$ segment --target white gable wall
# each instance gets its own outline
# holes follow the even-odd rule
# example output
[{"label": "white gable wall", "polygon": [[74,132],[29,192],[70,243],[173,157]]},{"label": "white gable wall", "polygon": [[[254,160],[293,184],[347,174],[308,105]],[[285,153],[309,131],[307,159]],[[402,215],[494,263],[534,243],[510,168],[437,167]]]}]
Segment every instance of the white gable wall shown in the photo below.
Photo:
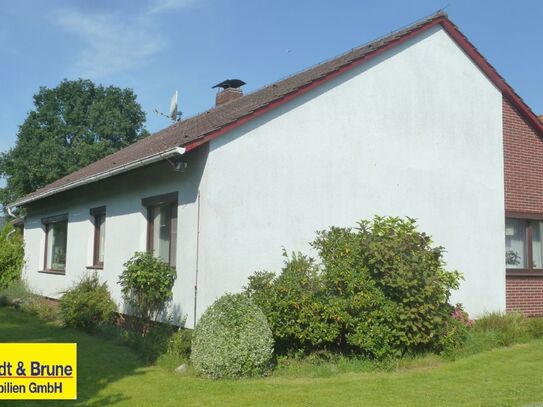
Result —
[{"label": "white gable wall", "polygon": [[446,248],[448,267],[464,272],[465,280],[452,301],[463,302],[470,313],[476,315],[485,311],[505,309],[504,232],[504,196],[501,94],[440,27],[435,27],[393,50],[354,70],[211,142],[207,165],[208,187],[203,191],[201,205],[200,268],[198,282],[198,316],[224,291],[239,291],[255,270],[279,271],[282,264],[281,250],[310,252],[308,242],[314,238],[316,230],[333,226],[353,226],[360,218],[370,218],[375,214],[417,217],[421,229],[432,235],[436,243]]}]

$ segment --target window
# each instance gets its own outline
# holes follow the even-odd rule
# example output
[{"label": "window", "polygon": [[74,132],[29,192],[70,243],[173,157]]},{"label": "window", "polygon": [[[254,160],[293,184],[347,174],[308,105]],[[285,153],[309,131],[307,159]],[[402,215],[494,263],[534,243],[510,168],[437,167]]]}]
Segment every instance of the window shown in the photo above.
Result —
[{"label": "window", "polygon": [[535,220],[507,218],[506,223],[505,235],[506,263],[506,269],[520,271],[543,271],[543,221]]},{"label": "window", "polygon": [[176,263],[176,245],[177,223],[177,193],[173,193],[142,199],[142,204],[147,207],[147,218],[148,222],[147,241],[147,249],[155,254],[155,256],[174,267]]},{"label": "window", "polygon": [[67,214],[43,219],[42,222],[45,226],[46,239],[45,240],[45,256],[44,267],[45,271],[63,274],[65,272],[67,248]]},{"label": "window", "polygon": [[93,218],[94,230],[93,258],[93,268],[103,268],[104,262],[105,234],[105,232],[106,206],[90,209],[90,213]]}]

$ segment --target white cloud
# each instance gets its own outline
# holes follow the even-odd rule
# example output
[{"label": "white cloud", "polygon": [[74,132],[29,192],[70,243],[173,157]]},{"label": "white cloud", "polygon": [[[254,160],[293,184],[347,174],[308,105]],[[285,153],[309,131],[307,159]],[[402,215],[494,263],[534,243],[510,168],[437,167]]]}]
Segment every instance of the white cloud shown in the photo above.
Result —
[{"label": "white cloud", "polygon": [[57,14],[57,21],[62,28],[73,35],[80,37],[84,45],[76,61],[80,76],[101,77],[122,72],[143,64],[162,49],[164,44],[162,37],[147,24],[144,19],[138,18],[128,21],[121,21],[116,14],[83,13],[76,10],[66,10]]},{"label": "white cloud", "polygon": [[151,13],[156,13],[171,12],[179,10],[184,9],[191,6],[195,3],[195,0],[153,0],[150,2],[149,11]]},{"label": "white cloud", "polygon": [[60,11],[54,16],[58,25],[67,32],[80,38],[83,45],[74,62],[80,76],[97,78],[124,72],[144,64],[166,46],[166,40],[157,27],[160,14],[182,10],[195,4],[199,0],[150,0],[142,12],[133,16],[120,13],[109,12],[103,6],[92,10],[87,7],[72,8]]}]

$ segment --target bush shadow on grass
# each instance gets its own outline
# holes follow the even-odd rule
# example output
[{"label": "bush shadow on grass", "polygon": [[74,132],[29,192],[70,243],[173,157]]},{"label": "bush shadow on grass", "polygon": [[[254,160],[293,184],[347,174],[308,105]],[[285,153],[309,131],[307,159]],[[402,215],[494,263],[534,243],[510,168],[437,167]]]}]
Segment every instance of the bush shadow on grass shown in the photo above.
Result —
[{"label": "bush shadow on grass", "polygon": [[[77,343],[78,353],[77,367],[78,383],[78,397],[76,401],[43,400],[31,401],[25,400],[20,403],[28,406],[48,404],[53,405],[72,405],[76,406],[101,405],[109,405],[130,399],[121,393],[98,397],[100,391],[110,384],[127,376],[142,375],[146,373],[141,369],[145,367],[145,362],[124,347],[97,337],[89,335],[77,330],[59,327],[53,324],[42,321],[33,316],[17,310],[6,308],[0,308],[0,342],[21,342],[54,343],[73,342]],[[10,400],[10,405],[15,403]]]}]

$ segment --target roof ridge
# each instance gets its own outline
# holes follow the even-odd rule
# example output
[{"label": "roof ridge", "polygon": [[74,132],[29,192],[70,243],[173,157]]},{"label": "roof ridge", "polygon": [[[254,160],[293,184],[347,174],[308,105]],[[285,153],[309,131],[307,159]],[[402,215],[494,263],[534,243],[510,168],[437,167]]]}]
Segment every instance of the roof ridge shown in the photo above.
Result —
[{"label": "roof ridge", "polygon": [[439,18],[447,18],[447,14],[440,10],[432,14],[394,31],[358,46],[336,56],[320,62],[255,90],[241,97],[211,108],[168,126],[130,145],[67,175],[19,199],[9,206],[12,207],[36,200],[57,193],[57,189],[70,189],[71,185],[106,171],[112,171],[123,167],[132,162],[138,161],[178,146],[190,146],[187,151],[196,147],[195,143],[204,140],[207,136],[238,122],[255,112],[307,86],[378,50]]},{"label": "roof ridge", "polygon": [[272,82],[266,84],[249,92],[238,98],[233,99],[220,105],[212,107],[203,111],[198,112],[193,115],[171,125],[152,134],[152,135],[157,134],[167,129],[176,127],[182,123],[214,111],[232,102],[236,102],[243,98],[245,98],[265,89],[296,76],[338,59],[395,35],[397,35],[405,31],[410,31],[416,27],[423,25],[438,18],[448,18],[448,14],[442,9],[440,9],[435,12],[426,16],[416,20],[397,29],[389,32],[348,50],[301,69],[291,74],[282,77]]},{"label": "roof ridge", "polygon": [[99,174],[121,173],[129,170],[132,164],[156,157],[161,157],[166,151],[172,151],[181,146],[188,152],[209,141],[220,136],[289,101],[354,68],[439,24],[449,35],[480,68],[483,72],[515,105],[543,136],[543,124],[501,76],[458,29],[442,9],[437,12],[395,31],[352,49],[344,53],[264,86],[239,98],[199,113],[156,132],[145,138],[43,187],[21,198],[8,206],[11,207],[23,205],[87,183],[94,182]]}]

